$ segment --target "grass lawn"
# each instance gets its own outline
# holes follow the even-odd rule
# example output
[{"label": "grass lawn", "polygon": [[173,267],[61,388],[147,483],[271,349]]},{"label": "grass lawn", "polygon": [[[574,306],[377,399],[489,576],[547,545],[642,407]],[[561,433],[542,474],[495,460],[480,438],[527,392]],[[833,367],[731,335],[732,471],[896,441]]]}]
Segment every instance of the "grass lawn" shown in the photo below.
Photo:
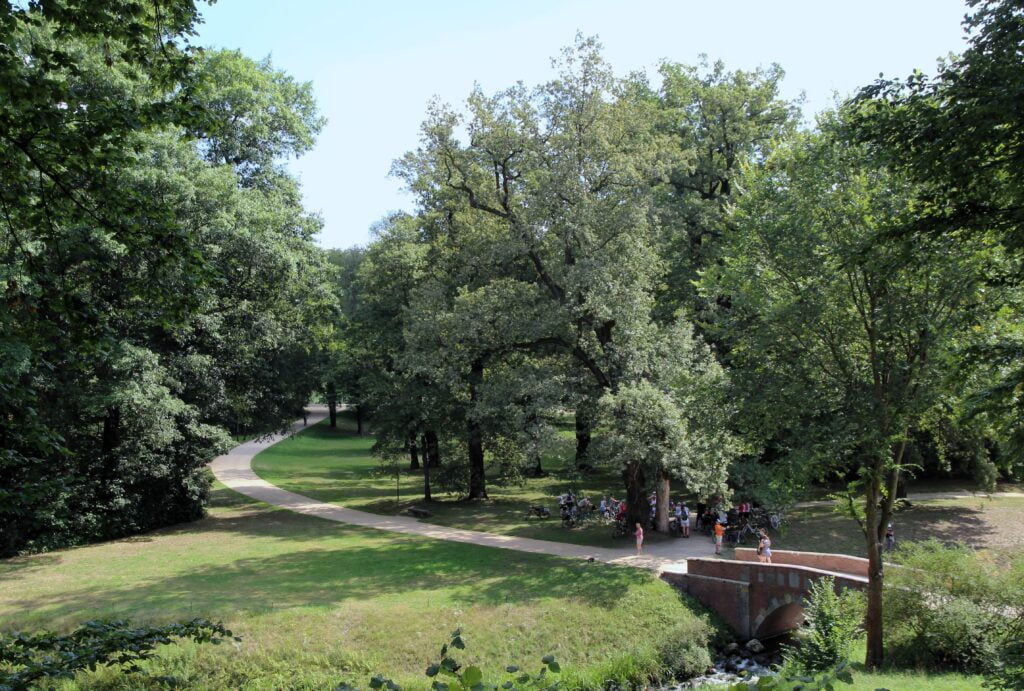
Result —
[{"label": "grass lawn", "polygon": [[[93,617],[125,617],[155,623],[201,616],[223,621],[244,639],[235,645],[167,647],[153,672],[178,676],[187,688],[330,689],[343,680],[365,688],[371,672],[382,672],[408,688],[423,688],[427,679],[422,673],[452,629],[462,625],[469,647],[458,658],[493,672],[512,662],[538,668],[541,655],[555,653],[573,686],[596,687],[606,678],[639,678],[656,668],[656,648],[668,637],[701,638],[708,625],[669,587],[645,571],[392,534],[323,521],[255,503],[219,487],[208,519],[125,540],[0,561],[0,630],[64,630]],[[77,688],[145,688],[139,679],[101,671],[77,678]]]},{"label": "grass lawn", "polygon": [[[897,541],[918,541],[935,538],[947,543],[963,542],[973,547],[987,549],[997,553],[1018,553],[1024,549],[1024,532],[1020,528],[1024,513],[1024,498],[1002,497],[995,495],[991,498],[976,498],[912,501],[908,507],[897,512],[894,522]],[[779,549],[837,552],[866,556],[866,552],[863,535],[854,521],[831,506],[813,506],[791,510],[785,532],[773,541],[773,546]]]},{"label": "grass lawn", "polygon": [[[924,671],[884,669],[880,671],[869,673],[865,671],[862,662],[856,662],[851,666],[854,682],[852,687],[841,683],[836,686],[837,691],[841,689],[852,691],[875,691],[879,689],[889,689],[893,691],[964,691],[982,688],[983,677],[952,672],[940,673],[929,673]],[[853,654],[852,659],[863,661],[865,653],[865,644],[862,639]]]},{"label": "grass lawn", "polygon": [[[383,474],[380,460],[370,454],[373,437],[355,435],[352,419],[339,415],[339,429],[331,429],[325,421],[257,455],[253,466],[258,475],[275,485],[319,500],[379,514],[394,515],[411,506],[428,507],[423,500],[423,472],[403,469],[397,481],[400,499],[396,502],[396,479],[394,474]],[[498,486],[488,478],[489,500],[473,502],[458,501],[457,497],[434,492],[435,501],[428,505],[434,517],[426,520],[434,524],[540,539],[595,546],[630,546],[630,539],[612,540],[610,526],[599,522],[572,529],[563,528],[558,517],[557,495],[569,489],[585,495],[597,503],[602,495],[624,496],[622,481],[615,473],[602,469],[582,475],[576,474],[571,466],[575,441],[571,430],[562,432],[564,447],[541,459],[548,477],[527,479],[523,485]],[[553,518],[544,521],[527,515],[529,507],[534,504],[548,506]],[[671,538],[649,531],[645,539],[649,544]]]}]

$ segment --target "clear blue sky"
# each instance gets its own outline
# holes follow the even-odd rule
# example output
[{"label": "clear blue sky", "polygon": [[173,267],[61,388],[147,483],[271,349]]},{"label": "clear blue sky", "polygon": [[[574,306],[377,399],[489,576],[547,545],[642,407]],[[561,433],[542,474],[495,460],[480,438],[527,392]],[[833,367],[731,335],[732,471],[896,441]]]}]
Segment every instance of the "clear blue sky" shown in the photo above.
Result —
[{"label": "clear blue sky", "polygon": [[313,151],[289,166],[302,180],[306,207],[322,214],[326,224],[319,243],[328,248],[367,243],[369,226],[391,210],[412,208],[411,200],[388,174],[391,161],[415,147],[427,100],[436,95],[448,103],[461,103],[476,81],[487,91],[497,91],[521,79],[530,86],[551,77],[550,57],[572,42],[576,31],[601,37],[607,59],[619,74],[653,67],[662,59],[696,65],[701,53],[732,68],[750,69],[778,62],[787,72],[782,95],[791,98],[806,94],[805,117],[830,106],[833,92],[846,96],[883,73],[903,77],[917,68],[933,73],[936,59],[964,48],[961,20],[966,10],[963,0],[734,0],[730,2],[679,0],[625,2],[606,0],[402,1],[340,0],[222,0],[206,8],[198,42],[211,47],[238,48],[255,59],[271,55],[276,66],[304,81],[312,81],[321,110],[329,121]]}]

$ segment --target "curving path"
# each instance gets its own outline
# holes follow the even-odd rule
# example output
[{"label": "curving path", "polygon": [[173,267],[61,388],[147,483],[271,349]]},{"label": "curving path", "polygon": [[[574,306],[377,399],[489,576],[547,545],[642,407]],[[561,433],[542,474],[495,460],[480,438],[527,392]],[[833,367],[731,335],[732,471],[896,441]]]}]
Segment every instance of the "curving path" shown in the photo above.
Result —
[{"label": "curving path", "polygon": [[[299,513],[327,520],[392,532],[479,545],[562,557],[587,559],[660,571],[685,572],[685,558],[713,555],[713,545],[703,536],[648,546],[641,557],[634,555],[631,547],[620,549],[592,547],[447,527],[423,522],[412,517],[380,515],[346,508],[314,499],[279,488],[256,475],[251,466],[252,458],[262,450],[302,430],[305,425],[300,421],[293,424],[286,433],[247,442],[214,459],[211,465],[214,475],[222,484],[246,496]],[[311,406],[307,424],[315,424],[327,416],[326,409]]]},{"label": "curving path", "polygon": [[[634,554],[631,544],[619,549],[592,547],[447,527],[423,522],[413,517],[380,515],[351,509],[317,500],[282,489],[257,476],[251,466],[252,458],[264,449],[302,430],[305,425],[300,421],[293,424],[286,433],[244,443],[214,460],[211,466],[215,477],[224,485],[246,496],[289,510],[327,520],[398,533],[562,557],[586,559],[674,573],[686,573],[686,559],[696,557],[713,557],[713,546],[706,537],[699,535],[687,540],[681,539],[646,546],[644,555],[639,557]],[[912,500],[993,496],[974,493],[949,492],[912,494]],[[315,424],[327,416],[326,406],[309,407],[308,425]],[[797,506],[827,505],[835,502],[825,500],[801,503]],[[1013,497],[1024,497],[1024,493],[1004,492],[994,496]]]}]

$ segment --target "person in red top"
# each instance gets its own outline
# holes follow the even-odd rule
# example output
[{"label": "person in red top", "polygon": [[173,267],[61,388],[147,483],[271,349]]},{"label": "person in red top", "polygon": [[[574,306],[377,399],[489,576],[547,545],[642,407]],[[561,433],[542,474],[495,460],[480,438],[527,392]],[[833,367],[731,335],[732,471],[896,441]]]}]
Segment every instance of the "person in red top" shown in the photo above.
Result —
[{"label": "person in red top", "polygon": [[636,529],[634,534],[636,539],[636,543],[637,555],[641,555],[644,537],[644,532],[642,527],[640,523],[636,523]]},{"label": "person in red top", "polygon": [[723,539],[725,531],[721,521],[716,521],[714,528],[714,532],[715,554],[721,554]]}]

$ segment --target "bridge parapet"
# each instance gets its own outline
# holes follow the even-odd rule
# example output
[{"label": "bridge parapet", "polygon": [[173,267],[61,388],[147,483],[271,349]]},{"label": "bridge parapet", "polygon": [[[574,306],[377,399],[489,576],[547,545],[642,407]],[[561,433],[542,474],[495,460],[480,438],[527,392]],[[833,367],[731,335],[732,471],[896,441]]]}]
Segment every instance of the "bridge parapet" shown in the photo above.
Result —
[{"label": "bridge parapet", "polygon": [[[779,550],[772,549],[772,564],[785,564],[799,566],[804,566],[830,572],[850,574],[867,578],[868,572],[868,559],[842,554]],[[735,553],[736,560],[748,562],[758,562],[758,556],[755,548],[736,548]]]},{"label": "bridge parapet", "polygon": [[687,559],[687,573],[665,573],[661,577],[714,610],[734,628],[738,635],[744,638],[774,636],[800,625],[803,619],[803,602],[812,584],[820,578],[830,576],[834,578],[836,590],[850,588],[863,589],[868,584],[865,576],[791,564],[764,564],[750,561],[707,558]]}]

